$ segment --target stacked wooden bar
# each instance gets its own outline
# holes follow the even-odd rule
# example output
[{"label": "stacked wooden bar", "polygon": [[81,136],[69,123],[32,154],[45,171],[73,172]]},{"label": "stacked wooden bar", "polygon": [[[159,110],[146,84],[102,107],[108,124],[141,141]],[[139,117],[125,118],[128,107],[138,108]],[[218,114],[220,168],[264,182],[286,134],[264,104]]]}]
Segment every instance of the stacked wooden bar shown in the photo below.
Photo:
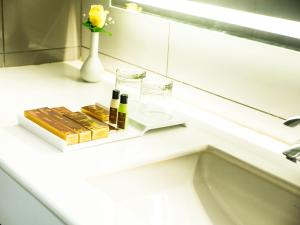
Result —
[{"label": "stacked wooden bar", "polygon": [[[86,113],[80,112],[73,112],[68,109],[64,107],[49,108],[47,107],[37,109],[29,110],[24,111],[24,116],[59,137],[66,141],[66,144],[70,145],[108,137],[110,128],[110,126],[104,122],[108,120],[108,113],[106,109],[99,107],[95,105],[91,105],[82,107]],[[86,114],[92,114],[94,118],[92,118]]]},{"label": "stacked wooden bar", "polygon": [[79,139],[78,137],[78,133],[75,132],[70,128],[63,124],[59,122],[58,122],[46,114],[45,114],[39,109],[35,109],[33,110],[27,110],[24,112],[24,116],[54,134],[66,141],[67,144],[77,144]]},{"label": "stacked wooden bar", "polygon": [[109,132],[109,128],[107,124],[103,123],[104,122],[97,121],[91,118],[85,114],[81,112],[73,112],[71,113],[65,114],[66,117],[76,122],[82,126],[88,129],[92,132],[92,140],[94,140],[107,137]]},{"label": "stacked wooden bar", "polygon": [[109,112],[108,110],[97,105],[89,105],[81,108],[81,111],[86,114],[99,120],[105,122],[109,122]]},{"label": "stacked wooden bar", "polygon": [[107,124],[108,124],[110,132],[111,131],[117,131],[120,129],[110,124],[109,123],[109,112],[106,108],[98,106],[99,105],[89,105],[81,108],[81,111],[86,114],[93,118],[101,121]]}]

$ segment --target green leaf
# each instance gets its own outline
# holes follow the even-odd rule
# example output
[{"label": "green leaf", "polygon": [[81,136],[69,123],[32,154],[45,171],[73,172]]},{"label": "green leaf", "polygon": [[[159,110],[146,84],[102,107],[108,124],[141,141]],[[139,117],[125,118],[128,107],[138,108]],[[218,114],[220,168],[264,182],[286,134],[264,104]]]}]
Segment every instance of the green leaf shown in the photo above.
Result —
[{"label": "green leaf", "polygon": [[90,29],[92,28],[92,25],[90,21],[88,20],[85,22],[83,22],[83,26],[84,26]]},{"label": "green leaf", "polygon": [[102,32],[102,28],[96,27],[94,27],[93,30],[93,32]]},{"label": "green leaf", "polygon": [[112,36],[112,33],[103,29],[102,30],[101,32],[107,34],[108,36]]},{"label": "green leaf", "polygon": [[112,36],[112,33],[108,31],[106,31],[103,27],[101,28],[95,26],[94,27],[88,19],[87,21],[86,21],[82,23],[83,25],[84,26],[88,28],[91,32],[101,32],[106,34],[110,36]]}]

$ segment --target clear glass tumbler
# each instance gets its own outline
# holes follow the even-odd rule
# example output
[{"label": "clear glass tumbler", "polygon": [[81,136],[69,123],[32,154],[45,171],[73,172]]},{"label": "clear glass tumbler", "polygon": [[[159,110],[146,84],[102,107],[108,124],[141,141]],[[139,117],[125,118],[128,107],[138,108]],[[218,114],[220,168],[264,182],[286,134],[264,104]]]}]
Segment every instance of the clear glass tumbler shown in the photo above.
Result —
[{"label": "clear glass tumbler", "polygon": [[172,94],[173,84],[172,80],[165,77],[157,77],[153,79],[145,79],[143,82],[141,91],[140,104],[143,107],[140,107],[140,113],[144,115],[144,117],[153,122],[166,121],[170,119],[171,110],[170,105],[171,107],[171,98]]},{"label": "clear glass tumbler", "polygon": [[117,69],[116,72],[116,79],[115,88],[119,90],[120,90],[121,93],[125,93],[128,94],[128,101],[130,102],[134,101],[138,101],[140,100],[142,84],[143,80],[146,76],[146,72],[144,70],[136,69]]},{"label": "clear glass tumbler", "polygon": [[145,79],[142,84],[140,101],[147,105],[148,103],[163,106],[168,103],[172,94],[173,85],[173,81],[172,80],[165,77],[158,77],[160,78],[150,79]]}]

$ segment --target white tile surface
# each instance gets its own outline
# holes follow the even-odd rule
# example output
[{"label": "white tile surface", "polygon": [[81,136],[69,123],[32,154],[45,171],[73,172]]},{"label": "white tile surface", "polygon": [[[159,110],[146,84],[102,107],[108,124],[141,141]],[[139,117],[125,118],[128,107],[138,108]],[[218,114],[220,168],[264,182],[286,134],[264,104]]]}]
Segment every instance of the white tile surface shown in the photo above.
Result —
[{"label": "white tile surface", "polygon": [[[283,119],[269,115],[237,103],[223,98],[184,84],[173,80],[173,95],[175,98],[202,109],[217,115],[223,118],[249,128],[268,135],[283,142],[292,144],[299,139],[300,127],[291,128],[283,125]],[[141,69],[140,67],[136,67],[132,65],[111,57],[102,54],[98,54],[106,70],[114,74],[117,67],[118,68],[124,68]],[[150,71],[147,71],[147,77],[161,77],[161,76]],[[88,52],[87,48],[82,48],[82,57],[84,60],[87,56]]]},{"label": "white tile surface", "polygon": [[[111,14],[117,23],[110,27],[113,33],[112,37],[101,35],[100,40],[100,50],[103,57],[110,56],[121,61],[161,74],[167,74],[172,78],[224,97],[283,118],[286,118],[300,113],[300,105],[296,103],[300,94],[300,81],[298,77],[300,73],[299,52],[294,51],[217,32],[171,21],[170,30],[169,55],[169,63],[167,58],[168,46],[168,21],[153,16],[133,13],[110,7]],[[84,47],[89,47],[89,31],[83,29],[82,43]],[[84,8],[88,5],[88,0],[84,0]]]},{"label": "white tile surface", "polygon": [[[143,14],[128,12],[120,9],[110,8],[110,16],[112,16],[115,21],[115,25],[111,25],[107,28],[114,34],[110,37],[106,35],[100,35],[100,52],[133,64],[138,65],[147,69],[152,70],[158,73],[165,74],[166,72],[167,59],[168,37],[169,26],[167,21],[159,19],[159,18]],[[85,47],[89,47],[89,43],[90,33],[87,29],[83,29],[82,44]]]},{"label": "white tile surface", "polygon": [[[147,77],[151,77],[151,78],[155,77],[160,78],[164,76],[160,74],[159,74],[141,67],[126,62],[100,53],[99,56],[100,59],[106,71],[107,71],[115,75],[117,69],[123,68],[130,69],[141,69],[146,71]],[[86,59],[87,58],[89,53],[89,49],[82,47],[81,50],[81,59],[82,61]]]},{"label": "white tile surface", "polygon": [[300,65],[299,61],[300,55],[298,52],[240,38],[221,33],[174,22],[175,23],[171,23],[169,66],[168,71],[168,75],[173,78],[212,92],[225,97],[268,112],[282,117],[286,117],[300,113],[300,105],[296,103],[300,95]]}]

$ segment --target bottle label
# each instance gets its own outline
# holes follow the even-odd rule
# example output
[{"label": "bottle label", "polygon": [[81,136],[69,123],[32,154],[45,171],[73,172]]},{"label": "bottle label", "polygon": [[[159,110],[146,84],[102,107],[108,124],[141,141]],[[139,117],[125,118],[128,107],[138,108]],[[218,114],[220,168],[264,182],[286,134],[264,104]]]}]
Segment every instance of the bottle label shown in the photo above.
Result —
[{"label": "bottle label", "polygon": [[110,107],[109,116],[109,122],[113,124],[116,124],[117,122],[117,116],[118,112],[117,114],[117,108],[114,108]]},{"label": "bottle label", "polygon": [[127,114],[126,113],[118,112],[118,120],[117,127],[121,129],[125,129],[126,125],[126,118]]}]

